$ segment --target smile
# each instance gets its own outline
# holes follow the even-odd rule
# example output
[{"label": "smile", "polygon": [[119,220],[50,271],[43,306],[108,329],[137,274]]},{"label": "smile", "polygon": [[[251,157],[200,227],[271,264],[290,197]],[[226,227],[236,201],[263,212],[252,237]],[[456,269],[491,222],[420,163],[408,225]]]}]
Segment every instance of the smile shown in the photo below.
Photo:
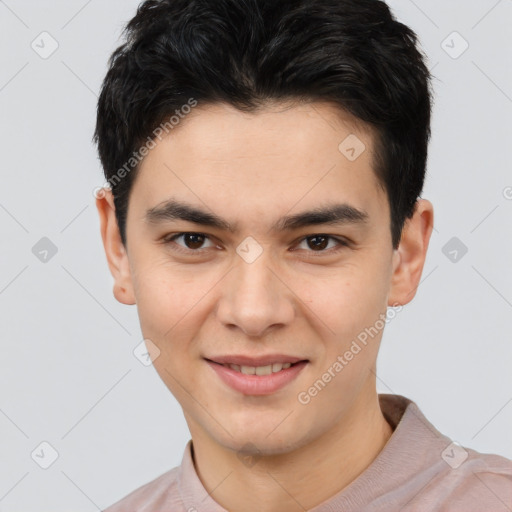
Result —
[{"label": "smile", "polygon": [[228,367],[235,371],[248,375],[257,375],[261,376],[268,375],[279,372],[284,369],[288,369],[293,363],[273,363],[268,365],[255,367],[251,366],[242,366],[234,364],[223,364],[223,366]]},{"label": "smile", "polygon": [[228,386],[229,388],[245,395],[269,395],[280,390],[297,378],[301,371],[307,366],[309,362],[305,360],[292,363],[274,363],[261,366],[250,366],[238,365],[231,363],[219,363],[206,359],[206,363],[215,373],[222,383]]}]

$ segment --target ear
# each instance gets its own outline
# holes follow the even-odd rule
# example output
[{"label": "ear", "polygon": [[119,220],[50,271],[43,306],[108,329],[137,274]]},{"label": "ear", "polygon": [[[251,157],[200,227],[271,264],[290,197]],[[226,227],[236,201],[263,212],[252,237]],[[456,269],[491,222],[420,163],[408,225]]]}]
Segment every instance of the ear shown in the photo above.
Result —
[{"label": "ear", "polygon": [[113,293],[116,299],[121,303],[129,305],[135,304],[135,296],[133,288],[130,269],[129,262],[126,250],[122,242],[115,214],[115,206],[112,191],[107,188],[103,188],[101,192],[96,195],[96,206],[99,214],[101,234],[106,255],[110,271],[114,279]]},{"label": "ear", "polygon": [[420,199],[416,202],[414,214],[404,225],[399,246],[394,252],[393,259],[393,271],[390,292],[388,299],[388,306],[404,305],[411,301],[415,295],[420,281],[430,239],[433,228],[434,216],[432,203],[424,199]]}]

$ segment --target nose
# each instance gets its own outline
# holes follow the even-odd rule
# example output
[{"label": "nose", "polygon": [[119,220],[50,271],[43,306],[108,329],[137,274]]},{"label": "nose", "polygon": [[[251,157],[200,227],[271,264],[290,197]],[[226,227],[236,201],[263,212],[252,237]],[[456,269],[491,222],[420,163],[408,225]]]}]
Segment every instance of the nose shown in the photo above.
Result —
[{"label": "nose", "polygon": [[269,331],[288,325],[293,320],[295,313],[293,299],[294,295],[280,276],[278,271],[273,269],[272,263],[264,252],[256,261],[249,263],[241,259],[235,264],[235,268],[226,276],[224,284],[225,288],[218,303],[217,312],[218,319],[227,327],[231,329],[240,329],[246,336],[257,337],[262,337]]}]

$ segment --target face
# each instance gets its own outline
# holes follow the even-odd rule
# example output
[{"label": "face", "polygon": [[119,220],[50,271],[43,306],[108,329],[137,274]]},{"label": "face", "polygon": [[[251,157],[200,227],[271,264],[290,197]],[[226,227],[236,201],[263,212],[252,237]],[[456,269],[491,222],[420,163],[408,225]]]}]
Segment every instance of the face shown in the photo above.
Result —
[{"label": "face", "polygon": [[[136,303],[142,331],[158,355],[152,364],[181,405],[193,437],[200,434],[236,451],[251,442],[263,453],[282,453],[301,447],[331,430],[357,403],[367,399],[374,384],[374,371],[382,330],[352,351],[352,359],[344,357],[364,330],[376,325],[400,294],[407,272],[400,270],[401,252],[392,250],[389,203],[372,170],[372,135],[327,103],[296,106],[276,105],[256,114],[245,114],[223,104],[199,106],[167,137],[158,142],[143,161],[131,192],[127,220],[127,247],[108,257],[116,280],[116,297],[125,304]],[[230,357],[241,366],[267,366],[256,371],[267,374],[269,363],[297,362],[270,375],[246,375],[218,363]],[[307,392],[330,369],[331,378],[314,392]],[[350,134],[350,144],[340,145]]]}]

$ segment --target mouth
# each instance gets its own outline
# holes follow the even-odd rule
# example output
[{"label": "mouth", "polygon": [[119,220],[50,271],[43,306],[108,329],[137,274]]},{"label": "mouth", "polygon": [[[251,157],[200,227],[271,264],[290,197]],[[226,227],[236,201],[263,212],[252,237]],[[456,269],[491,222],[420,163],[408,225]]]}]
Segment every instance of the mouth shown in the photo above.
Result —
[{"label": "mouth", "polygon": [[230,361],[226,361],[225,358],[215,360],[204,358],[210,368],[212,368],[221,381],[230,388],[244,395],[269,395],[283,388],[297,378],[301,371],[309,364],[309,360],[290,357],[286,361],[286,356],[278,356],[272,363],[267,357],[263,364],[255,359],[250,360],[243,357],[229,357]]},{"label": "mouth", "polygon": [[295,362],[276,362],[269,364],[257,366],[253,366],[228,363],[221,363],[212,360],[206,359],[208,362],[226,367],[236,372],[249,375],[265,376],[280,372],[303,362],[307,362],[307,360],[303,360]]}]

